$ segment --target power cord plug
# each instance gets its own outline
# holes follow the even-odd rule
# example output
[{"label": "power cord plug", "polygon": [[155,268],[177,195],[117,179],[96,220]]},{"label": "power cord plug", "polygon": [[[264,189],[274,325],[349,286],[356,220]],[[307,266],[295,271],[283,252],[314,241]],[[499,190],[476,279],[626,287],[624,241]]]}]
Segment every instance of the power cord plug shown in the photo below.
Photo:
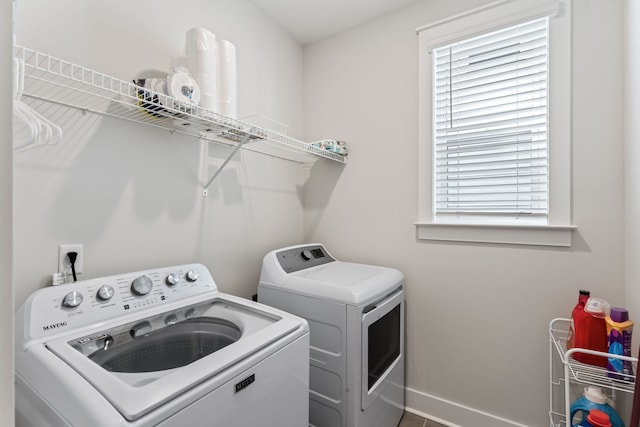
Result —
[{"label": "power cord plug", "polygon": [[74,282],[76,282],[77,278],[75,268],[75,264],[77,257],[77,252],[68,252],[67,255],[68,258],[70,263],[72,274]]}]

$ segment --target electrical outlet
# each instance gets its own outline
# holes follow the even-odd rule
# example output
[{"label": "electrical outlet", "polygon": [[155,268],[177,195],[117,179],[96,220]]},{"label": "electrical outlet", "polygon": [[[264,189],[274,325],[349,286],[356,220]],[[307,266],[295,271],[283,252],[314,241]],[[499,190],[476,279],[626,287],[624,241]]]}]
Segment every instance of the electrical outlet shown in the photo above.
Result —
[{"label": "electrical outlet", "polygon": [[69,279],[72,273],[71,269],[71,265],[67,255],[70,252],[76,252],[77,256],[75,264],[75,271],[77,276],[83,272],[83,263],[84,257],[82,244],[71,244],[67,245],[59,245],[58,258],[58,272],[66,274]]}]

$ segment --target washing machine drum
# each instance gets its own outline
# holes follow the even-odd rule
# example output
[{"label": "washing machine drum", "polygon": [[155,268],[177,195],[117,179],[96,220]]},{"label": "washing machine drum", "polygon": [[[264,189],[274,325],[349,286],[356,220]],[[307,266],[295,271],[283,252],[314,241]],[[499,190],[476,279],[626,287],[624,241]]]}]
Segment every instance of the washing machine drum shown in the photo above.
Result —
[{"label": "washing machine drum", "polygon": [[133,329],[129,333],[132,339],[126,336],[114,339],[123,343],[109,347],[109,343],[114,341],[113,337],[107,335],[104,339],[104,347],[88,356],[92,360],[108,371],[127,373],[135,373],[161,371],[184,366],[215,352],[239,340],[242,335],[242,331],[236,324],[220,318],[198,317],[177,323],[147,334],[136,335],[134,331],[144,329],[144,325]]}]

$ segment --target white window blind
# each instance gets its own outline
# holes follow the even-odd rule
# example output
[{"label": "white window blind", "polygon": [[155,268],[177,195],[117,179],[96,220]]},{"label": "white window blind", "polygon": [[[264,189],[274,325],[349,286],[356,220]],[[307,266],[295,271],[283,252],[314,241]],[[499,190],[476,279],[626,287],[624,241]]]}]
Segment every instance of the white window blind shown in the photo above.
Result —
[{"label": "white window blind", "polygon": [[548,213],[548,18],[542,18],[433,49],[434,106],[433,113],[434,157],[434,209],[436,218],[479,216],[518,217],[546,217]]}]

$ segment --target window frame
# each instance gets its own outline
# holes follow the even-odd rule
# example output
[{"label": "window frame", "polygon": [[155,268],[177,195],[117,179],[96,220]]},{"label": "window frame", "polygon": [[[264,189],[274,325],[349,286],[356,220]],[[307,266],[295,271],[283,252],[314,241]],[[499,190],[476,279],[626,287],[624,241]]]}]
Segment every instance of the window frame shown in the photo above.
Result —
[{"label": "window frame", "polygon": [[[571,12],[571,0],[538,1],[534,0],[503,0],[418,28],[419,53],[419,220],[415,223],[418,240],[439,240],[556,246],[571,246],[571,233],[577,227],[571,224]],[[458,41],[545,16],[549,16],[549,75],[548,79],[549,101],[548,111],[549,117],[549,211],[546,224],[532,224],[517,220],[503,221],[497,220],[480,222],[474,219],[437,220],[434,213],[433,154],[434,145],[432,123],[433,100],[432,96],[433,86],[431,49]]]}]

